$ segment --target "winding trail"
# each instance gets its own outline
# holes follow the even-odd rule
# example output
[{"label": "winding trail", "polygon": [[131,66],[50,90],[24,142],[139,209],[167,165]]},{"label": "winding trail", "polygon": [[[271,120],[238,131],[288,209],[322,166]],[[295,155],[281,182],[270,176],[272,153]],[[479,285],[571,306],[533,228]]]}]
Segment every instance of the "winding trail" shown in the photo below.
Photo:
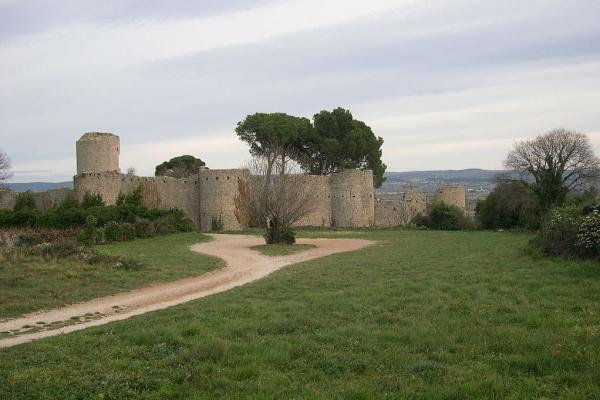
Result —
[{"label": "winding trail", "polygon": [[[191,250],[221,258],[225,261],[225,267],[198,276],[150,286],[63,307],[57,309],[26,314],[18,318],[0,322],[0,332],[13,331],[17,334],[0,339],[0,348],[9,347],[47,337],[64,334],[166,308],[234,288],[264,277],[285,266],[337,253],[357,250],[375,243],[369,240],[355,239],[298,239],[298,244],[312,244],[316,247],[292,255],[273,257],[264,255],[249,248],[264,243],[261,237],[245,235],[216,234],[212,235],[213,241],[191,245]],[[57,328],[52,325],[62,325]]]}]

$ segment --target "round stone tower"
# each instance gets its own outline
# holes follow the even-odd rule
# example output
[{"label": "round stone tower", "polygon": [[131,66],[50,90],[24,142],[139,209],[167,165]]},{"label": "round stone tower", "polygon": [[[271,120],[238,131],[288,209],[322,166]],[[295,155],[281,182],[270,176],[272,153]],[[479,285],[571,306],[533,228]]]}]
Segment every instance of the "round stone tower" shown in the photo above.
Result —
[{"label": "round stone tower", "polygon": [[84,134],[76,143],[77,174],[97,172],[120,172],[119,165],[120,142],[119,137],[110,133],[90,132]]},{"label": "round stone tower", "polygon": [[460,185],[453,185],[451,186],[446,186],[442,187],[439,191],[439,200],[445,204],[457,207],[465,211],[466,206],[466,198],[465,187]]},{"label": "round stone tower", "polygon": [[250,180],[250,172],[246,169],[201,169],[199,173],[200,195],[200,227],[202,231],[210,231],[218,227],[224,230],[238,230],[242,228],[236,216],[236,210],[235,199],[240,193],[240,185],[243,185]]},{"label": "round stone tower", "polygon": [[331,175],[331,193],[332,215],[332,225],[339,227],[365,227],[373,225],[374,221],[375,202],[374,198],[373,175],[371,170],[345,170]]}]

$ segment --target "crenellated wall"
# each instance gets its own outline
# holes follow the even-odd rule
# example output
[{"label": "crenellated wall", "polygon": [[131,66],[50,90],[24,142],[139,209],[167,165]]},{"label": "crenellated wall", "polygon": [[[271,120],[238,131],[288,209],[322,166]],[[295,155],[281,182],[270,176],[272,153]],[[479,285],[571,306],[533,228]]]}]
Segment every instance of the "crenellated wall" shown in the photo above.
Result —
[{"label": "crenellated wall", "polygon": [[424,193],[418,192],[406,192],[402,200],[383,200],[377,199],[375,205],[375,225],[378,226],[388,227],[408,225],[412,222],[415,217],[419,215],[423,215],[427,213],[427,199]]},{"label": "crenellated wall", "polygon": [[432,199],[428,199],[424,192],[407,192],[402,200],[388,200],[378,199],[375,204],[375,226],[387,226],[385,227],[410,225],[417,215],[426,215],[429,211],[429,206],[431,201],[439,201],[452,206],[456,206],[464,211],[466,206],[465,201],[465,190],[464,186],[456,185],[442,187]]},{"label": "crenellated wall", "polygon": [[[61,203],[66,198],[68,194],[73,193],[73,190],[66,188],[59,189],[53,189],[41,192],[32,192],[32,195],[35,201],[38,210],[44,212]],[[0,209],[13,209],[16,202],[16,197],[18,193],[10,190],[2,190],[0,192]]]}]

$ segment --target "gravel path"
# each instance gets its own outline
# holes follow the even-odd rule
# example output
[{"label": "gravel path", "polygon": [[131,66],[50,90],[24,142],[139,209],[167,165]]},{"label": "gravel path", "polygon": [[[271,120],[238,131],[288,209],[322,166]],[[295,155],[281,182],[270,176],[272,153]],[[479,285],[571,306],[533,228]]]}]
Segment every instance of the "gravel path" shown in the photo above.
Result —
[{"label": "gravel path", "polygon": [[192,245],[190,250],[222,258],[225,262],[225,267],[198,276],[146,287],[67,306],[62,308],[28,314],[15,319],[0,322],[0,332],[12,331],[17,334],[0,339],[0,348],[13,346],[34,340],[67,333],[124,319],[149,312],[166,308],[234,288],[264,277],[285,266],[308,260],[346,251],[354,251],[374,243],[373,241],[358,239],[299,239],[298,244],[312,244],[316,247],[292,255],[275,257],[266,256],[249,248],[264,243],[263,239],[256,236],[219,234],[213,236],[213,241]]}]

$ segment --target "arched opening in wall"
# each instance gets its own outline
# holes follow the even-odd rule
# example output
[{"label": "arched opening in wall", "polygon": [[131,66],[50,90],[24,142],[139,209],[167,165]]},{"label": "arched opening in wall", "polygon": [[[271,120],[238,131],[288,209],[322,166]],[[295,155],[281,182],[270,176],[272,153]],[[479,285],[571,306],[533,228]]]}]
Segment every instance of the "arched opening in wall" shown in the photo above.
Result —
[{"label": "arched opening in wall", "polygon": [[215,177],[216,180],[220,180],[219,179],[218,175],[217,177]]}]

